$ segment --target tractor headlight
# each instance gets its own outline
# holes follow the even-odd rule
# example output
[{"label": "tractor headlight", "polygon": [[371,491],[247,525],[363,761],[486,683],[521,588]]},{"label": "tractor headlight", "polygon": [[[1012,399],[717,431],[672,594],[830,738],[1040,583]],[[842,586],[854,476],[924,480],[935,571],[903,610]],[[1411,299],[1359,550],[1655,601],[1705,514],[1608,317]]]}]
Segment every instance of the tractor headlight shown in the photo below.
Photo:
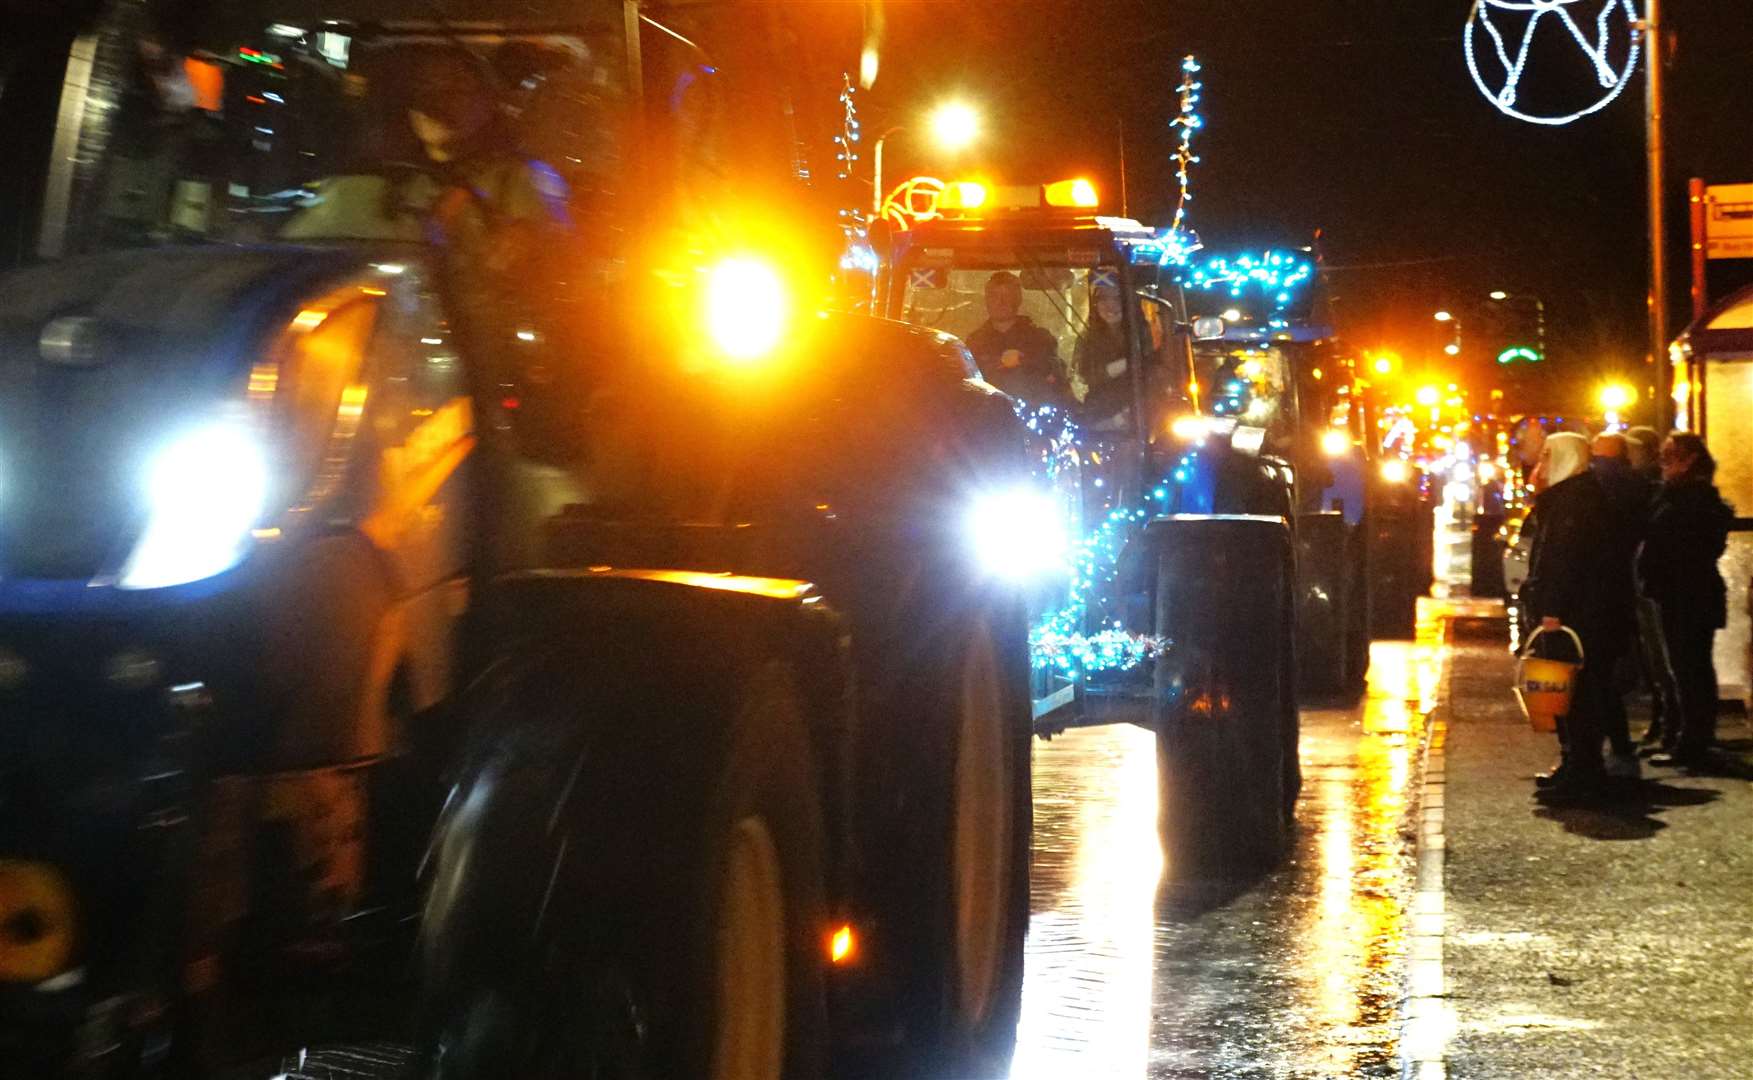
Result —
[{"label": "tractor headlight", "polygon": [[1060,507],[1048,493],[1020,485],[1014,488],[985,494],[977,498],[969,512],[967,523],[974,552],[983,568],[994,575],[1014,580],[1026,579],[1065,567],[1070,546],[1063,514]]},{"label": "tractor headlight", "polygon": [[790,311],[790,299],[785,279],[772,264],[762,259],[750,257],[730,257],[721,261],[710,270],[706,283],[707,327],[713,342],[729,362],[736,364],[751,363],[762,359],[776,348],[784,334]]},{"label": "tractor headlight", "polygon": [[150,458],[143,478],[148,514],[145,529],[122,570],[118,584],[125,589],[161,588],[210,578],[237,565],[248,552],[253,530],[266,508],[270,473],[266,450],[253,430],[242,421],[214,420],[188,430],[168,441]]},{"label": "tractor headlight", "polygon": [[1389,459],[1380,465],[1380,474],[1383,480],[1391,484],[1404,484],[1410,477],[1410,470],[1404,461],[1397,459]]},{"label": "tractor headlight", "polygon": [[1337,428],[1330,428],[1321,435],[1321,449],[1326,456],[1337,458],[1344,456],[1351,450],[1352,442],[1350,435],[1346,430]]}]

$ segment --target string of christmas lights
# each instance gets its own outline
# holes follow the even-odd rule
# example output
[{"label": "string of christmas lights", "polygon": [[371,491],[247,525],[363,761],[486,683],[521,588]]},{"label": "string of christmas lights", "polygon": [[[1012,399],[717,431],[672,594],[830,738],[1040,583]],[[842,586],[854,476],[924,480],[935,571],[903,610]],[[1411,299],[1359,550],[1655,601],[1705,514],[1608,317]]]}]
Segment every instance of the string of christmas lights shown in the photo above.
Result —
[{"label": "string of christmas lights", "polygon": [[1259,255],[1245,254],[1236,256],[1212,255],[1199,262],[1189,261],[1180,278],[1182,284],[1190,290],[1211,291],[1225,288],[1231,297],[1240,298],[1250,290],[1256,290],[1272,299],[1275,310],[1281,310],[1292,303],[1299,288],[1312,282],[1315,274],[1315,265],[1311,258],[1296,252],[1268,250]]},{"label": "string of christmas lights", "polygon": [[[1130,669],[1159,655],[1166,645],[1156,637],[1131,633],[1114,620],[1092,631],[1087,626],[1092,598],[1114,581],[1126,539],[1137,526],[1149,520],[1153,512],[1141,507],[1116,506],[1109,509],[1104,520],[1076,544],[1069,559],[1067,591],[1061,603],[1036,622],[1029,635],[1032,667],[1077,683],[1098,672]],[[1057,488],[1067,469],[1083,469],[1093,456],[1084,452],[1081,429],[1061,410],[1049,405],[1023,406],[1018,411],[1030,431],[1039,437],[1041,468],[1049,484]],[[1166,489],[1160,488],[1154,493],[1160,501],[1168,496]],[[1074,497],[1082,498],[1079,489],[1073,486]],[[1099,478],[1091,481],[1099,489]]]},{"label": "string of christmas lights", "polygon": [[1203,84],[1197,77],[1203,68],[1192,54],[1181,61],[1182,80],[1178,88],[1179,112],[1170,122],[1172,128],[1179,128],[1179,139],[1176,154],[1179,200],[1170,230],[1171,234],[1180,234],[1186,215],[1187,205],[1192,199],[1190,187],[1191,167],[1201,159],[1192,152],[1191,144],[1194,134],[1204,126],[1204,120],[1197,110],[1202,94]]},{"label": "string of christmas lights", "polygon": [[[854,199],[853,204],[839,209],[839,220],[846,238],[846,248],[840,262],[842,269],[875,276],[879,269],[879,261],[873,246],[869,242],[869,220],[862,206],[862,200]],[[834,139],[836,150],[836,175],[844,190],[851,190],[855,164],[859,159],[857,147],[861,140],[861,124],[857,115],[856,89],[849,74],[843,73],[843,84],[839,99],[842,110],[842,124]]]}]

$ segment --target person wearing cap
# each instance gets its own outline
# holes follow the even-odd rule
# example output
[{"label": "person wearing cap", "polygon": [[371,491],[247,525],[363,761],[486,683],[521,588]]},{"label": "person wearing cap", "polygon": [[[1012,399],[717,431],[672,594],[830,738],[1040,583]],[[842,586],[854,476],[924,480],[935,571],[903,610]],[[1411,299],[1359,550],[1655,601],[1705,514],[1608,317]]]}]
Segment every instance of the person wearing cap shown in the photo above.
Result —
[{"label": "person wearing cap", "polygon": [[1585,660],[1575,685],[1570,713],[1559,721],[1561,760],[1557,768],[1536,778],[1542,800],[1559,804],[1591,801],[1605,794],[1606,771],[1602,755],[1603,734],[1621,724],[1624,706],[1612,674],[1629,640],[1633,593],[1624,522],[1589,467],[1590,445],[1587,437],[1562,431],[1546,437],[1541,463],[1547,485],[1537,498],[1529,576],[1522,590],[1532,619],[1549,635],[1567,626],[1581,641]]},{"label": "person wearing cap", "polygon": [[987,320],[965,339],[984,378],[996,387],[1031,404],[1065,405],[1070,399],[1053,335],[1021,313],[1022,291],[1020,280],[1007,270],[993,273],[984,286]]}]

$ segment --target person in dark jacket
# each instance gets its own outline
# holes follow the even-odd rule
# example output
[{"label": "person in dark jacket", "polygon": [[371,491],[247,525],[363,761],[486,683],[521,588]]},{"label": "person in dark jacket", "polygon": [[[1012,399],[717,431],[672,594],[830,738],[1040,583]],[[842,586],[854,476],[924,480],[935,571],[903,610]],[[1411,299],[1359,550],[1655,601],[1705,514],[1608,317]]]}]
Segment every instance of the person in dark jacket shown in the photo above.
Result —
[{"label": "person in dark jacket", "polygon": [[1126,413],[1132,405],[1133,387],[1130,366],[1131,349],[1128,344],[1122,296],[1117,287],[1099,284],[1092,292],[1091,318],[1074,351],[1074,367],[1087,388],[1082,410],[1086,426],[1094,430],[1104,430],[1123,425]]},{"label": "person in dark jacket", "polygon": [[1660,484],[1660,469],[1658,457],[1662,441],[1655,429],[1647,426],[1633,426],[1626,431],[1627,459],[1632,468],[1650,484],[1652,488]]},{"label": "person in dark jacket", "polygon": [[1667,735],[1672,752],[1651,759],[1657,765],[1706,766],[1714,739],[1718,688],[1712,655],[1715,632],[1726,624],[1726,588],[1718,568],[1734,514],[1713,485],[1716,464],[1701,438],[1693,433],[1676,433],[1667,440],[1659,455],[1663,481],[1636,564],[1639,593],[1658,606],[1669,658],[1678,687],[1681,712],[1676,729]]},{"label": "person in dark jacket", "polygon": [[[1647,523],[1654,486],[1632,467],[1629,457],[1630,440],[1627,436],[1614,432],[1604,432],[1595,436],[1591,446],[1590,469],[1627,527],[1621,531],[1621,559],[1626,567],[1632,566]],[[1639,773],[1636,745],[1631,738],[1625,710],[1621,708],[1609,711],[1606,735],[1613,751],[1607,763],[1608,774],[1625,778],[1635,778]],[[1618,678],[1620,686],[1625,687],[1643,678],[1640,649],[1627,649],[1632,655],[1622,655]],[[1634,618],[1628,643],[1635,643],[1637,630]],[[1660,694],[1652,694],[1652,700],[1660,701]]]},{"label": "person in dark jacket", "polygon": [[1071,399],[1062,376],[1057,343],[1052,334],[1021,313],[1022,289],[1018,276],[1005,270],[992,274],[983,289],[988,318],[965,339],[983,376],[994,386],[1030,404],[1065,405]]},{"label": "person in dark jacket", "polygon": [[1531,618],[1549,633],[1568,626],[1581,639],[1585,660],[1575,686],[1570,714],[1560,720],[1561,762],[1557,768],[1537,778],[1542,798],[1556,803],[1595,799],[1603,792],[1605,773],[1601,746],[1604,733],[1622,722],[1623,704],[1612,673],[1629,640],[1633,597],[1632,576],[1623,535],[1625,525],[1589,467],[1589,441],[1574,432],[1549,435],[1541,454],[1547,488],[1537,497],[1529,577],[1523,589]]}]

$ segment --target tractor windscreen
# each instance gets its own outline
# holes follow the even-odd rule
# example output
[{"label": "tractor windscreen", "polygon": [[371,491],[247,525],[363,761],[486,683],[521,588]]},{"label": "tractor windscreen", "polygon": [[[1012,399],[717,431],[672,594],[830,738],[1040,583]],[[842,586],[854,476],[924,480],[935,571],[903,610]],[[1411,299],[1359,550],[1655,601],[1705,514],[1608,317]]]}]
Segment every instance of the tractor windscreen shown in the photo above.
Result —
[{"label": "tractor windscreen", "polygon": [[1201,406],[1208,415],[1235,420],[1239,425],[1263,429],[1272,435],[1287,435],[1296,428],[1296,391],[1291,358],[1279,347],[1219,347],[1203,344],[1195,349],[1195,367]]},{"label": "tractor windscreen", "polygon": [[950,333],[969,343],[984,372],[990,377],[1003,356],[982,356],[983,328],[1006,326],[1005,341],[1015,338],[1017,324],[1038,328],[1051,343],[1051,362],[1060,378],[1081,401],[1087,391],[1090,372],[1079,369],[1080,357],[1100,353],[1105,364],[1126,353],[1129,336],[1143,327],[1155,346],[1162,341],[1154,307],[1134,301],[1138,318],[1130,325],[1122,321],[1109,326],[1100,315],[1104,296],[1114,302],[1108,316],[1120,319],[1120,272],[1115,266],[1056,264],[1032,251],[981,253],[959,252],[953,264],[915,263],[904,270],[903,320]]},{"label": "tractor windscreen", "polygon": [[[550,211],[563,214],[618,182],[622,105],[627,93],[622,29],[614,26],[549,34],[367,32],[278,22],[272,0],[194,6],[175,0],[117,6],[75,44],[57,141],[76,140],[78,154],[57,157],[47,181],[40,257],[166,243],[333,239],[423,240],[423,220],[442,191],[470,189],[496,214],[514,219]],[[67,122],[72,106],[80,111],[77,126]]]}]

